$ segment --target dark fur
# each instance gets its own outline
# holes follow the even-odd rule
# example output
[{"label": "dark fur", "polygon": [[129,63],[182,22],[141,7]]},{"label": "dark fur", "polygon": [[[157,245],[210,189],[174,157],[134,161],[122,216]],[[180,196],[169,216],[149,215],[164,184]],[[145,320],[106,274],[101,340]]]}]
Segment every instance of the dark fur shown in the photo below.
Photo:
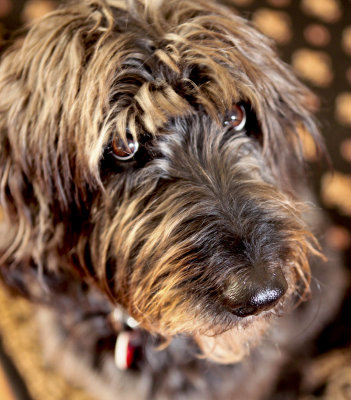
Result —
[{"label": "dark fur", "polygon": [[[323,144],[309,110],[310,94],[279,60],[266,39],[241,18],[208,1],[136,1],[88,1],[59,10],[35,24],[23,41],[17,41],[4,56],[0,69],[1,201],[4,213],[1,273],[6,284],[30,297],[55,307],[68,317],[62,323],[66,328],[90,315],[101,317],[88,322],[90,335],[86,343],[78,339],[75,351],[102,353],[96,344],[115,335],[107,316],[116,306],[122,307],[148,331],[170,339],[182,333],[187,339],[177,337],[166,351],[153,353],[146,344],[143,369],[153,376],[149,390],[153,398],[191,396],[219,396],[231,398],[259,398],[262,393],[258,383],[269,390],[285,355],[270,356],[269,344],[262,355],[253,355],[258,365],[270,363],[269,371],[252,379],[252,388],[243,388],[240,382],[245,367],[217,367],[209,361],[198,360],[193,338],[208,358],[225,363],[241,360],[265,332],[270,334],[274,344],[287,346],[292,340],[291,320],[286,316],[275,334],[276,316],[288,311],[309,292],[310,275],[309,258],[321,254],[309,226],[311,218],[302,202],[311,200],[304,182],[304,160],[300,133],[305,130],[313,137],[317,150],[323,151]],[[282,271],[288,286],[286,294],[271,309],[243,318],[235,314],[250,290],[252,271],[258,270],[264,280]],[[132,162],[120,162],[111,157],[110,141],[117,137],[125,138],[127,130],[141,145]],[[223,121],[234,105],[245,104],[248,115],[246,130],[237,134],[223,127]],[[337,296],[332,295],[318,321],[311,332],[333,311]],[[304,311],[306,322],[314,310],[313,303]],[[319,274],[327,274],[325,265]],[[178,382],[173,389],[172,378]]]}]

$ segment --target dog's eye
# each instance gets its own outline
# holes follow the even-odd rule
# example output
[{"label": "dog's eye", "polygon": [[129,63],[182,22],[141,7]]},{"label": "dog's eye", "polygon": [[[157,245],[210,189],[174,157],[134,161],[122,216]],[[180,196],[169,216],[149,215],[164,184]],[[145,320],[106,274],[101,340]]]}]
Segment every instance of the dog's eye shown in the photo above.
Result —
[{"label": "dog's eye", "polygon": [[246,113],[245,109],[243,105],[234,105],[230,111],[225,117],[223,124],[223,126],[236,131],[241,131],[244,127],[246,123]]},{"label": "dog's eye", "polygon": [[117,159],[123,161],[129,160],[130,159],[135,155],[138,150],[139,146],[139,143],[132,138],[134,137],[128,136],[127,135],[126,142],[124,141],[120,138],[114,138],[111,143],[111,147],[113,156]]}]

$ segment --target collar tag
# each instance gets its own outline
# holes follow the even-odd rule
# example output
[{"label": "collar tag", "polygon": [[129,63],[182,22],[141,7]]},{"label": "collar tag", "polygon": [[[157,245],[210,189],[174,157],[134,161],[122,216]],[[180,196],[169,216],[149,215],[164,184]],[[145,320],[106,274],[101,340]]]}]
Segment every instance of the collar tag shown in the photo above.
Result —
[{"label": "collar tag", "polygon": [[118,334],[115,346],[115,354],[114,352],[115,363],[118,369],[122,370],[126,370],[132,367],[134,359],[135,353],[135,348],[132,344],[132,337],[133,331],[123,331]]},{"label": "collar tag", "polygon": [[122,370],[126,370],[134,367],[137,360],[141,356],[142,340],[142,334],[140,329],[138,329],[139,323],[120,308],[115,308],[111,316],[112,321],[119,331],[116,341],[114,355],[115,363],[118,369]]}]

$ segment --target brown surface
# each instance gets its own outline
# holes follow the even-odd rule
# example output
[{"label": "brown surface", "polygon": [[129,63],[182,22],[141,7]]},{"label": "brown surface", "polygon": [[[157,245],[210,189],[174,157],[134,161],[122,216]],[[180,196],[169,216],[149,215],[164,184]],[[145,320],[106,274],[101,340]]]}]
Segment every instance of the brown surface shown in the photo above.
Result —
[{"label": "brown surface", "polygon": [[16,399],[9,384],[8,379],[4,371],[0,365],[0,400],[16,400]]},{"label": "brown surface", "polygon": [[[62,377],[46,366],[41,356],[40,338],[38,334],[34,310],[31,304],[25,300],[17,297],[15,298],[9,295],[2,285],[0,285],[0,330],[4,348],[11,357],[18,371],[26,383],[29,393],[34,400],[93,400],[90,396],[81,390],[70,386]],[[10,398],[2,399],[2,393],[0,390],[0,400],[13,400]]]}]

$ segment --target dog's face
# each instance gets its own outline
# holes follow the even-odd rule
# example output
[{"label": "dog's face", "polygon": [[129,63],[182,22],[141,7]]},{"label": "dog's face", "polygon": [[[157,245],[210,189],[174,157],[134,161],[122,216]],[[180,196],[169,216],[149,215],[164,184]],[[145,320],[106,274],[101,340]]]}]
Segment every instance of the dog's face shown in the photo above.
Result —
[{"label": "dog's face", "polygon": [[25,39],[12,47],[3,59],[0,74],[1,148],[1,201],[6,219],[13,229],[2,247],[2,274],[7,283],[36,296],[43,295],[33,281],[42,280],[51,290],[52,296],[62,288],[56,281],[88,282],[107,294],[112,304],[121,305],[148,330],[170,336],[180,333],[193,334],[205,351],[217,342],[223,344],[210,356],[223,360],[222,350],[227,349],[225,361],[232,361],[242,355],[245,344],[267,325],[270,317],[280,311],[289,298],[298,298],[308,287],[309,270],[307,256],[313,249],[313,237],[306,229],[296,199],[303,159],[298,129],[307,129],[318,143],[318,134],[307,110],[309,94],[277,58],[266,39],[242,19],[216,4],[205,1],[114,1],[109,5],[98,1],[87,2],[56,12],[34,25]]}]

